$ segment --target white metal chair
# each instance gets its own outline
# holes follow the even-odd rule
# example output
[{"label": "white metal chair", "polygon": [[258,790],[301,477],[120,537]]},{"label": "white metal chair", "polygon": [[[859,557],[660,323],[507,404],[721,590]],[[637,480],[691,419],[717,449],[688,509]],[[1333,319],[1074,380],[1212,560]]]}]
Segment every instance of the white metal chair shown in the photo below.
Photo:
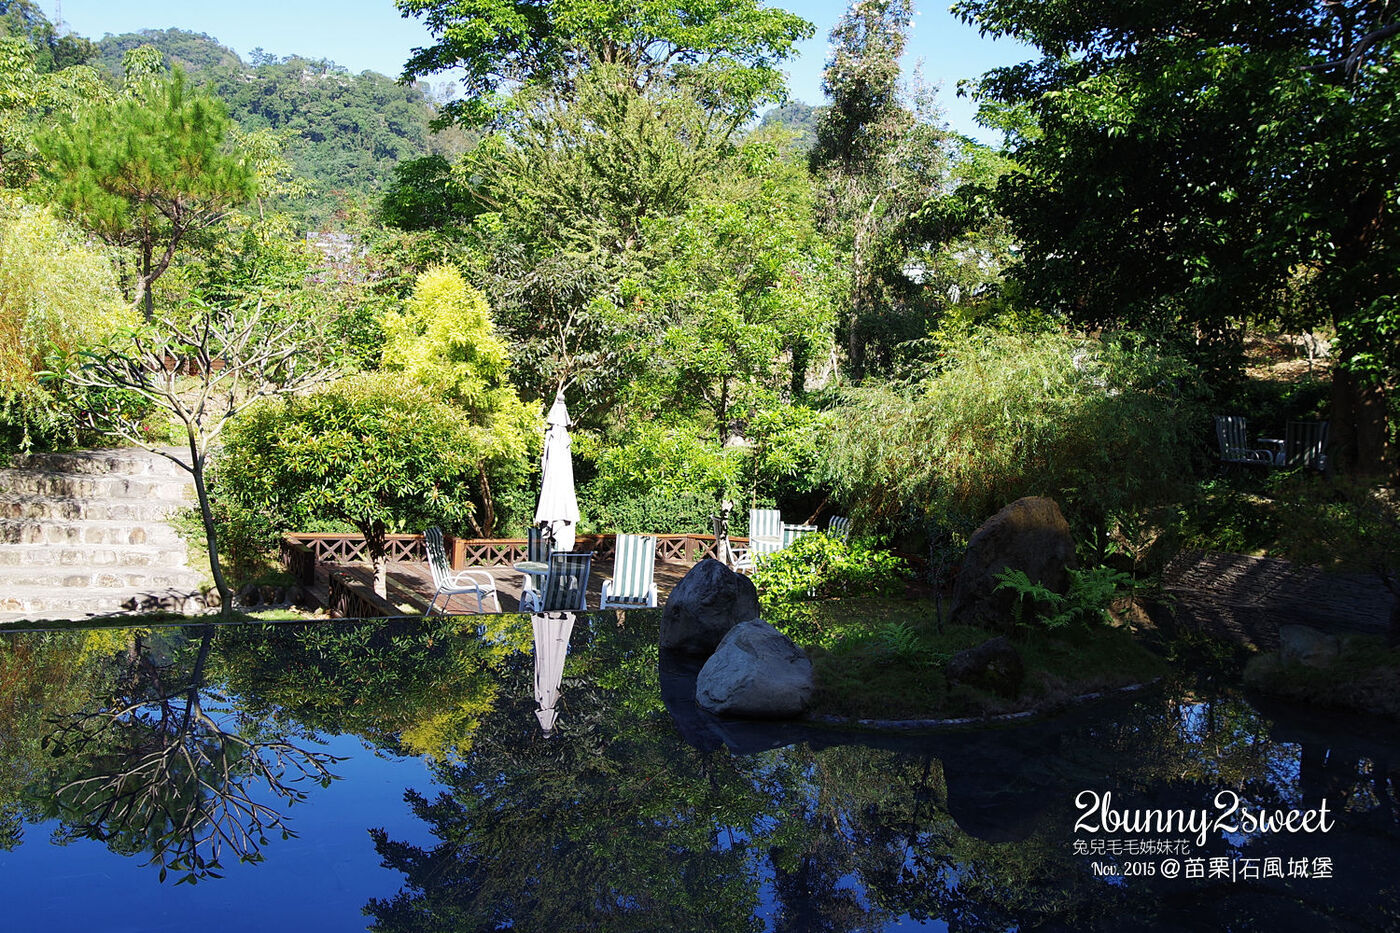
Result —
[{"label": "white metal chair", "polygon": [[850,518],[842,516],[833,516],[829,521],[826,533],[830,537],[845,540],[849,539],[850,527]]},{"label": "white metal chair", "polygon": [[657,589],[654,579],[654,569],[656,549],[656,537],[651,535],[620,534],[616,539],[613,579],[603,581],[599,605],[600,610],[611,607],[626,608],[655,608],[657,604]]},{"label": "white metal chair", "polygon": [[452,595],[472,593],[477,596],[477,614],[483,613],[483,598],[489,595],[495,604],[494,612],[500,613],[500,604],[493,577],[489,572],[482,570],[453,571],[447,559],[441,530],[435,526],[425,531],[424,537],[430,570],[436,590],[425,614],[432,614],[440,597],[444,597],[440,611],[444,614]]},{"label": "white metal chair", "polygon": [[1274,453],[1266,449],[1249,448],[1245,418],[1241,416],[1215,416],[1215,423],[1222,469],[1226,466],[1235,464],[1271,466],[1274,462]]},{"label": "white metal chair", "polygon": [[522,592],[520,607],[522,612],[539,612],[565,610],[586,611],[586,591],[593,553],[556,552],[549,556],[549,570],[541,589]]}]

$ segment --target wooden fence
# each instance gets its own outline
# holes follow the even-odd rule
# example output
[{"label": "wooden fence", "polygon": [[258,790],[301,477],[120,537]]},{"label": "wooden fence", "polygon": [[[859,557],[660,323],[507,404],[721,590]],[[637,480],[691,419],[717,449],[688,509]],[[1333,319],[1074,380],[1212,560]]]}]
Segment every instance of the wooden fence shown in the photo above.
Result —
[{"label": "wooden fence", "polygon": [[[283,536],[280,549],[283,566],[304,585],[315,584],[317,564],[341,565],[370,562],[367,546],[362,535],[342,533],[291,533]],[[523,538],[489,539],[471,539],[447,537],[444,542],[452,568],[509,566],[526,558],[528,541]],[[706,557],[715,557],[715,538],[711,535],[657,535],[657,560],[693,565]],[[387,537],[388,560],[392,562],[427,562],[422,535],[391,535]],[[578,535],[574,550],[593,552],[595,559],[610,560],[614,557],[616,534]],[[730,538],[733,544],[747,544],[746,538]]]}]

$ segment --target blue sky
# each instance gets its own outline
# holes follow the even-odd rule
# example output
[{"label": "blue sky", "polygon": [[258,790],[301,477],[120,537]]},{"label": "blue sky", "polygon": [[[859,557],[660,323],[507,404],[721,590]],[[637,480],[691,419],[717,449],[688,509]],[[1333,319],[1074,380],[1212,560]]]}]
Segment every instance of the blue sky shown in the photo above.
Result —
[{"label": "blue sky", "polygon": [[[198,0],[61,0],[63,21],[76,32],[94,38],[146,28],[177,27],[211,35],[246,58],[255,46],[277,56],[295,54],[332,60],[354,72],[372,70],[397,77],[412,48],[432,42],[419,21],[400,17],[391,0],[252,0],[209,2]],[[971,104],[954,96],[958,80],[975,77],[990,68],[1033,58],[1032,51],[1006,40],[993,41],[980,38],[975,30],[960,23],[941,4],[920,8],[915,20],[905,64],[906,76],[920,59],[925,80],[940,87],[938,98],[953,128],[991,142],[990,134],[974,126]],[[822,103],[820,81],[827,54],[827,34],[848,4],[843,0],[776,3],[816,23],[817,35],[801,46],[800,57],[788,64],[791,97],[813,104]],[[47,15],[54,19],[57,0],[38,0]]]}]

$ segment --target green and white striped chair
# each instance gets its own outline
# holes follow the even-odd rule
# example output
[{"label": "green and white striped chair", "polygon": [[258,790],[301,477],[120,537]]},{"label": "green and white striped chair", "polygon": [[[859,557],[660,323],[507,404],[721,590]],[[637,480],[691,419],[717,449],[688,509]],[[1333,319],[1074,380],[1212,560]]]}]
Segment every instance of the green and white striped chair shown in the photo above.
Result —
[{"label": "green and white striped chair", "polygon": [[[541,563],[548,563],[550,553],[549,542],[542,527],[532,525],[527,531],[527,540],[526,561]],[[522,594],[522,601],[525,594],[535,592],[535,575],[523,573]]]},{"label": "green and white striped chair", "polygon": [[834,516],[830,519],[826,533],[830,537],[845,540],[849,539],[850,527],[850,518],[842,516]]},{"label": "green and white striped chair", "polygon": [[520,604],[522,612],[536,612],[566,610],[586,611],[586,592],[591,563],[592,553],[554,552],[549,557],[549,570],[541,590],[530,590],[522,593]]},{"label": "green and white striped chair", "polygon": [[813,533],[818,531],[817,526],[809,524],[792,524],[784,523],[781,526],[782,531],[781,544],[781,548],[786,548],[804,534]]},{"label": "green and white striped chair", "polygon": [[613,579],[603,581],[599,608],[655,608],[657,604],[657,588],[654,581],[654,570],[656,547],[656,536],[623,534],[617,536]]},{"label": "green and white striped chair", "polygon": [[754,559],[762,555],[774,553],[783,547],[783,525],[780,511],[776,509],[751,509],[749,515],[749,558]]},{"label": "green and white striped chair", "polygon": [[483,613],[483,598],[488,595],[495,604],[495,613],[501,611],[493,576],[486,570],[472,570],[452,571],[446,555],[441,530],[435,526],[424,531],[424,539],[430,569],[436,590],[424,615],[431,615],[437,605],[439,597],[445,597],[438,611],[444,615],[452,595],[472,593],[477,597],[477,614]]}]

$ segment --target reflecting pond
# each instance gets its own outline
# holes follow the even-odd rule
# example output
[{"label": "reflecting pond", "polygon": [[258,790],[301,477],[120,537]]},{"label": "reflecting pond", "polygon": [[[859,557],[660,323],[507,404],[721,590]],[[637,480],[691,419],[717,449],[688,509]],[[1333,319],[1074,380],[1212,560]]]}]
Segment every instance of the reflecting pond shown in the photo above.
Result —
[{"label": "reflecting pond", "polygon": [[[1390,724],[1268,706],[1206,683],[1179,683],[1091,704],[1036,722],[918,734],[872,734],[830,727],[722,724],[693,707],[694,669],[656,657],[657,612],[581,614],[566,627],[538,627],[529,616],[452,620],[95,629],[0,633],[0,880],[12,929],[113,930],[211,930],[852,930],[1383,930],[1400,928],[1400,745]],[[1312,813],[1307,827],[1250,823]]]}]

